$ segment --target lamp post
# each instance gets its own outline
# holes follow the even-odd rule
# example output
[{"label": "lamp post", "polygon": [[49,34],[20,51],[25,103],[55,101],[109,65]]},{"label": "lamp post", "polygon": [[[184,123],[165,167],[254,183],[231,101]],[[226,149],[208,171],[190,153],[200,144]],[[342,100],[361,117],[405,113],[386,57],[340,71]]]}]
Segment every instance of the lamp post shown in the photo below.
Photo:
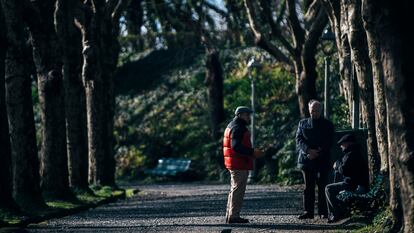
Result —
[{"label": "lamp post", "polygon": [[[255,124],[256,126],[255,117],[255,80],[252,73],[255,68],[257,72],[262,66],[263,65],[254,58],[251,58],[247,64],[249,76],[251,83],[251,108],[253,112],[251,115],[251,141],[253,149],[255,146]],[[249,172],[248,182],[250,183],[254,181],[257,177],[257,173],[258,173],[256,166],[256,162],[254,160],[254,170]]]},{"label": "lamp post", "polygon": [[[324,72],[324,117],[329,120],[330,115],[330,103],[329,99],[330,95],[330,88],[329,90],[330,84],[330,68],[331,56],[333,53],[333,51],[329,51],[323,50],[325,56],[324,61],[325,63]],[[335,42],[335,36],[330,29],[331,28],[326,28],[328,29],[325,29],[321,37],[322,42],[323,41],[331,41]]]},{"label": "lamp post", "polygon": [[355,67],[353,64],[352,69],[352,87],[353,91],[352,98],[353,96],[352,105],[352,127],[353,129],[357,129],[360,127],[359,108],[359,90],[357,78],[356,73]]}]

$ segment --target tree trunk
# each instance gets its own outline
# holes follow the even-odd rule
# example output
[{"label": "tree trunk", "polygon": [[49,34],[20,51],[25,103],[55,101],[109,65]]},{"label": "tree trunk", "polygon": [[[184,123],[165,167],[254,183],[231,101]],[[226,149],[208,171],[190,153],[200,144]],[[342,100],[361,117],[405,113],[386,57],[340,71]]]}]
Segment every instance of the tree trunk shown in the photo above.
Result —
[{"label": "tree trunk", "polygon": [[[267,34],[268,29],[262,27],[262,24],[256,15],[255,1],[245,0],[244,2],[247,13],[249,24],[255,38],[256,45],[266,51],[282,64],[289,65],[294,64],[296,80],[296,93],[298,97],[298,103],[301,117],[309,117],[308,104],[309,100],[317,98],[315,81],[317,77],[315,55],[320,36],[327,23],[328,19],[326,13],[322,8],[322,4],[317,1],[312,9],[311,17],[302,25],[299,20],[296,0],[287,0],[286,4],[288,11],[288,20],[289,32],[291,35],[292,44],[280,33],[278,33],[279,27],[271,20],[274,18],[271,14],[267,23],[274,28],[271,39],[267,38]],[[283,51],[270,40],[278,40],[284,46]],[[289,56],[285,55],[286,51],[289,53]]]},{"label": "tree trunk", "polygon": [[82,17],[77,17],[77,25],[81,29],[83,45],[83,70],[82,74],[86,91],[88,135],[89,171],[89,182],[93,184],[115,186],[115,163],[113,147],[114,87],[113,80],[113,76],[117,63],[119,52],[119,45],[117,38],[119,31],[119,15],[123,5],[112,6],[113,2],[106,3],[100,2],[92,6],[86,4],[83,6]]},{"label": "tree trunk", "polygon": [[223,92],[223,73],[221,65],[219,58],[219,53],[215,50],[207,50],[206,69],[206,79],[208,97],[210,113],[210,117],[212,126],[212,135],[215,140],[219,140],[221,136],[220,131],[220,125],[224,120]]},{"label": "tree trunk", "polygon": [[239,1],[231,0],[227,0],[226,3],[226,7],[228,11],[226,19],[227,23],[230,42],[230,44],[237,46],[239,46],[243,44],[244,43],[244,39],[240,29],[241,22],[240,17],[240,13],[243,12],[240,8],[240,3],[237,2]]},{"label": "tree trunk", "polygon": [[[413,114],[414,108],[413,104],[414,100],[412,97],[410,88],[414,85],[412,78],[414,74],[402,67],[410,67],[414,64],[407,64],[411,58],[403,55],[402,50],[408,48],[403,45],[412,46],[407,43],[402,43],[398,38],[384,38],[382,33],[382,41],[389,39],[392,41],[384,42],[381,49],[383,56],[383,67],[386,72],[385,77],[386,96],[388,124],[388,134],[389,150],[388,152],[391,157],[391,165],[396,165],[391,172],[396,172],[396,178],[391,185],[399,188],[399,194],[391,200],[401,198],[401,203],[403,215],[403,224],[404,232],[414,232],[414,202],[412,193],[414,193],[414,164],[414,144],[414,131]],[[402,56],[405,61],[400,63]],[[392,205],[393,210],[399,210]],[[393,183],[398,180],[398,183]]]},{"label": "tree trunk", "polygon": [[107,182],[113,186],[115,185],[115,173],[116,163],[114,155],[114,125],[115,105],[114,82],[114,76],[117,65],[120,49],[120,45],[118,41],[119,29],[119,18],[107,18],[102,26],[104,27],[102,41],[102,48],[101,46],[102,56],[103,72],[105,84],[107,88],[105,95],[106,101],[106,110],[105,110],[107,122],[106,121],[107,133],[107,139],[105,161],[105,169],[107,172],[105,175]]},{"label": "tree trunk", "polygon": [[62,198],[71,197],[72,194],[69,189],[67,158],[65,121],[63,81],[62,76],[61,48],[56,33],[54,23],[55,1],[51,0],[49,1],[31,1],[33,14],[28,23],[30,32],[32,37],[33,53],[37,71],[38,81],[39,100],[41,108],[42,137],[41,150],[41,186],[44,196],[50,198]]},{"label": "tree trunk", "polygon": [[142,37],[141,36],[141,27],[143,26],[144,22],[144,13],[142,5],[142,0],[130,0],[130,1],[127,7],[125,16],[126,20],[126,24],[128,35],[136,36],[135,40],[137,41],[131,45],[134,47],[132,48],[138,50],[136,51],[140,51],[144,49],[144,41]]},{"label": "tree trunk", "polygon": [[388,121],[385,98],[384,81],[384,74],[381,62],[381,56],[380,51],[381,51],[379,34],[376,30],[375,25],[379,19],[377,14],[379,11],[372,6],[367,1],[363,1],[362,10],[364,25],[367,35],[368,47],[373,71],[374,93],[376,121],[376,126],[377,140],[379,151],[381,158],[381,172],[389,175],[389,181],[386,188],[389,193],[389,201],[393,219],[392,232],[396,232],[401,229],[403,216],[402,215],[401,199],[399,195],[399,188],[395,163],[394,156],[389,156],[388,152],[387,129],[387,124],[383,123]]},{"label": "tree trunk", "polygon": [[[411,94],[414,83],[413,79],[414,73],[412,68],[413,64],[411,57],[414,51],[409,30],[402,26],[406,22],[411,19],[411,14],[410,1],[398,1],[400,2],[364,0],[364,5],[366,10],[370,10],[371,14],[366,15],[366,21],[375,22],[374,27],[375,31],[380,38],[377,42],[380,46],[380,52],[382,60],[382,68],[384,72],[384,76],[385,98],[387,109],[388,154],[390,158],[390,174],[395,175],[395,179],[390,180],[390,186],[398,188],[396,193],[392,193],[391,200],[391,206],[394,214],[399,217],[398,201],[401,200],[403,228],[404,232],[414,232],[414,198],[413,196],[414,190],[414,119],[413,115],[414,109],[414,95]],[[397,200],[397,205],[394,205],[393,200]]]},{"label": "tree trunk", "polygon": [[88,155],[87,132],[86,109],[85,90],[83,86],[81,74],[82,72],[82,40],[81,35],[74,23],[74,6],[69,4],[67,0],[59,0],[57,5],[59,10],[56,13],[57,28],[62,47],[63,69],[63,78],[65,97],[66,131],[67,133],[67,147],[69,175],[69,179],[70,187],[76,190],[86,191],[90,191],[88,185]]},{"label": "tree trunk", "polygon": [[378,151],[378,147],[376,139],[374,97],[373,92],[372,69],[368,49],[366,34],[363,25],[361,13],[361,0],[348,0],[341,3],[344,5],[347,22],[343,22],[348,24],[348,33],[351,50],[352,59],[355,65],[359,88],[362,110],[362,116],[367,128],[368,132],[367,148],[370,172],[370,178],[373,179],[375,175],[379,174],[381,163]]},{"label": "tree trunk", "polygon": [[340,83],[340,93],[344,96],[348,106],[349,112],[349,117],[348,115],[349,122],[352,122],[352,109],[354,94],[353,90],[352,79],[352,71],[351,52],[346,28],[347,24],[341,22],[344,22],[343,13],[341,13],[341,9],[340,0],[323,0],[323,3],[329,17],[330,23],[332,29],[335,34],[336,45],[338,53],[339,71],[341,80]]},{"label": "tree trunk", "polygon": [[[17,206],[12,197],[12,177],[11,156],[10,139],[8,122],[6,105],[5,84],[5,62],[7,47],[7,41],[5,29],[0,32],[0,152],[0,196],[0,208],[17,209]],[[0,3],[0,28],[5,28],[4,20],[1,5]]]},{"label": "tree trunk", "polygon": [[370,17],[371,11],[370,7],[362,6],[362,10],[364,22],[364,26],[366,31],[369,52],[369,56],[371,61],[372,67],[373,80],[374,98],[376,122],[376,129],[377,141],[379,153],[381,157],[381,171],[385,173],[388,172],[388,152],[387,131],[385,122],[387,122],[387,117],[384,88],[384,73],[382,69],[381,63],[380,48],[380,39],[374,28],[373,29],[375,23]]},{"label": "tree trunk", "polygon": [[316,14],[315,20],[308,30],[308,32],[302,46],[300,57],[300,60],[302,64],[302,69],[299,80],[297,86],[297,93],[299,101],[299,106],[300,112],[302,117],[309,117],[308,102],[312,99],[317,99],[316,84],[316,80],[318,76],[316,69],[316,60],[315,58],[317,50],[317,46],[319,43],[319,39],[322,33],[328,22],[328,17],[325,11],[322,6],[322,4],[318,4],[319,9]]},{"label": "tree trunk", "polygon": [[102,10],[98,8],[94,14],[91,9],[85,10],[85,19],[81,27],[83,46],[83,69],[82,74],[86,91],[87,120],[88,130],[88,142],[89,164],[89,183],[97,185],[109,185],[108,181],[104,179],[106,170],[104,170],[107,140],[107,129],[105,108],[105,104],[107,101],[105,98],[105,89],[103,77],[103,72],[100,59],[100,50],[99,39],[101,35],[100,24],[100,17],[103,17]]},{"label": "tree trunk", "polygon": [[[308,70],[302,69],[302,70],[298,75],[296,72],[296,92],[298,99],[299,108],[301,117],[303,118],[308,117],[310,116],[309,111],[308,104],[311,99],[315,99],[317,98],[316,91],[316,79],[317,75],[316,70]],[[315,66],[311,64],[307,65],[316,67]],[[313,58],[308,57],[311,59]],[[313,59],[314,61],[314,56]],[[304,58],[307,59],[309,58]]]},{"label": "tree trunk", "polygon": [[[391,232],[400,232],[402,228],[404,216],[403,215],[402,204],[401,200],[399,179],[400,177],[398,173],[397,165],[396,156],[389,156],[388,160],[389,168],[389,203],[392,215],[392,223]],[[389,125],[388,121],[387,123],[387,127]]]},{"label": "tree trunk", "polygon": [[140,0],[130,0],[130,1],[127,7],[125,17],[127,22],[126,24],[128,35],[140,35],[141,33],[141,27],[143,24],[143,16],[142,1]]},{"label": "tree trunk", "polygon": [[22,9],[22,1],[14,0],[1,0],[7,31],[7,35],[8,45],[5,64],[6,96],[6,102],[9,124],[11,148],[12,152],[13,184],[13,194],[16,201],[23,209],[41,207],[45,206],[41,196],[39,171],[39,163],[37,153],[35,130],[33,108],[31,92],[31,83],[28,66],[30,56],[26,50]]}]

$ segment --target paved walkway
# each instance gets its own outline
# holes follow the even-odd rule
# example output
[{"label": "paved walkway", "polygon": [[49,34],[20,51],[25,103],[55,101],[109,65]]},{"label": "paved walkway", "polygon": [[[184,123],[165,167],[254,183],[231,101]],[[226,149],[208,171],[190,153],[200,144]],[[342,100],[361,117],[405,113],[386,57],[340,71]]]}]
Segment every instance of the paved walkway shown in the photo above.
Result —
[{"label": "paved walkway", "polygon": [[91,210],[67,217],[29,226],[27,230],[31,232],[178,232],[291,232],[337,232],[345,227],[338,224],[326,224],[326,220],[321,220],[317,218],[313,220],[299,221],[296,217],[301,211],[301,193],[299,187],[281,187],[274,185],[248,185],[242,212],[242,216],[250,219],[251,223],[247,224],[224,224],[225,209],[229,185],[180,184],[175,185],[154,185],[136,186],[141,192],[133,198],[102,206]]}]

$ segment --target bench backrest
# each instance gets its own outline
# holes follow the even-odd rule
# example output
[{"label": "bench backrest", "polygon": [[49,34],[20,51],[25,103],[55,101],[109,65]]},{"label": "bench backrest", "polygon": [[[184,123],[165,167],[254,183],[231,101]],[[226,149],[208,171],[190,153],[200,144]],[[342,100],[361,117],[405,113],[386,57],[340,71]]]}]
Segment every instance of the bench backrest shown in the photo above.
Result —
[{"label": "bench backrest", "polygon": [[158,160],[158,163],[156,169],[163,170],[169,170],[182,171],[186,171],[190,168],[191,160],[185,159],[166,158],[162,158]]}]

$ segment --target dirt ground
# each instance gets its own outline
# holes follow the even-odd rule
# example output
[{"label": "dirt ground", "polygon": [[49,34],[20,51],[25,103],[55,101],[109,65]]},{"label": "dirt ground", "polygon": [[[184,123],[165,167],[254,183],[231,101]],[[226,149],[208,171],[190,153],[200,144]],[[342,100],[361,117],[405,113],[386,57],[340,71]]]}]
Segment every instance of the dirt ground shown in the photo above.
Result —
[{"label": "dirt ground", "polygon": [[325,219],[320,219],[316,216],[314,220],[298,220],[297,216],[302,212],[302,194],[300,186],[290,187],[282,187],[275,185],[248,185],[242,211],[242,216],[250,220],[250,224],[225,224],[225,211],[229,185],[185,184],[165,184],[161,185],[140,185],[132,187],[141,190],[139,194],[129,199],[106,205],[74,215],[37,224],[30,225],[26,230],[30,232],[178,232],[233,232],[352,232],[352,228],[339,222],[335,224],[327,224]]}]

